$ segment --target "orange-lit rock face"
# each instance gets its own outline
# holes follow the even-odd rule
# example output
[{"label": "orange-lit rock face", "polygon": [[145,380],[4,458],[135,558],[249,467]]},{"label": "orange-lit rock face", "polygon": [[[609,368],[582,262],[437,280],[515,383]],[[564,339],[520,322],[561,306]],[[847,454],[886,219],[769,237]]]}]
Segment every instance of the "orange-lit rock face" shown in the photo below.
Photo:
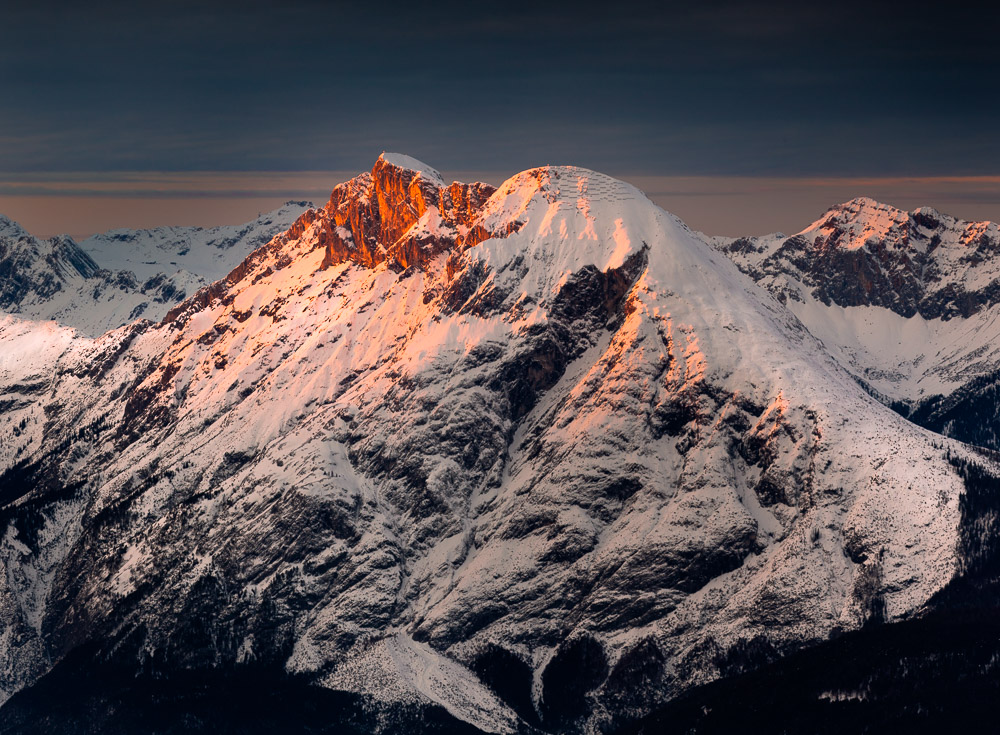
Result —
[{"label": "orange-lit rock face", "polygon": [[[370,173],[365,173],[335,188],[327,205],[319,214],[319,242],[326,250],[324,268],[348,260],[370,267],[387,260],[396,261],[401,267],[420,266],[450,248],[476,244],[490,235],[472,229],[472,223],[495,188],[481,183],[464,184],[455,182],[447,186],[427,174],[400,167],[380,158]],[[304,221],[303,228],[312,223]]]}]

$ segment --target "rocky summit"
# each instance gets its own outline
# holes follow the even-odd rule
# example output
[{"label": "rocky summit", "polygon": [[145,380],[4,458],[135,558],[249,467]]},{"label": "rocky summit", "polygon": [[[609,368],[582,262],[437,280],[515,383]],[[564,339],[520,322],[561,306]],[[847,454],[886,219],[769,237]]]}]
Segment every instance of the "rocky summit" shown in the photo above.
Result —
[{"label": "rocky summit", "polygon": [[[966,320],[991,312],[990,286],[943,287],[942,264],[961,269],[966,285],[988,270],[997,226],[970,226],[924,210],[905,215],[864,199],[847,203],[794,238],[714,240],[693,232],[630,185],[587,169],[549,166],[523,171],[500,185],[446,183],[434,169],[405,156],[383,153],[372,170],[336,187],[323,209],[307,209],[227,274],[172,306],[159,323],[132,320],[97,337],[15,315],[0,317],[0,697],[0,724],[28,733],[77,721],[75,732],[138,732],[150,716],[183,732],[184,722],[156,702],[178,702],[202,726],[220,731],[384,732],[607,733],[641,721],[721,680],[760,670],[819,645],[901,625],[930,613],[959,586],[992,574],[994,551],[987,537],[996,472],[991,454],[914,424],[887,388],[919,383],[915,372],[877,382],[863,350],[844,336],[856,309],[880,309],[893,319]],[[82,693],[81,709],[47,710],[38,703],[67,688]],[[919,362],[893,350],[898,372]]]}]

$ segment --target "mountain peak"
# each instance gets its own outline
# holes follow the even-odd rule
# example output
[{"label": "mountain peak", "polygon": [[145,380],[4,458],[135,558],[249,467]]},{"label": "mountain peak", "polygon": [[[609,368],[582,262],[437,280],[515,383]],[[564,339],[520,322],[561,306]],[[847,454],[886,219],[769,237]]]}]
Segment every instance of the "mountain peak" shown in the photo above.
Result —
[{"label": "mountain peak", "polygon": [[726,249],[742,269],[756,279],[767,279],[767,286],[782,297],[800,301],[805,293],[827,305],[885,307],[906,318],[919,313],[924,319],[966,317],[1000,302],[995,284],[1000,282],[1000,269],[995,256],[1000,250],[1000,227],[994,222],[966,222],[927,206],[907,211],[862,195],[831,208],[809,226],[791,238],[770,240],[768,247]]},{"label": "mountain peak", "polygon": [[394,167],[401,170],[410,171],[421,175],[424,179],[441,186],[445,186],[445,182],[442,176],[436,169],[416,159],[404,154],[383,151],[376,163],[376,169],[382,164]]},{"label": "mountain peak", "polygon": [[917,215],[929,216],[935,219],[950,218],[950,216],[942,213],[933,207],[927,206],[923,206],[913,210],[912,214]]},{"label": "mountain peak", "polygon": [[860,249],[870,243],[885,242],[896,248],[924,252],[928,247],[935,248],[942,243],[951,243],[965,247],[979,240],[985,234],[988,240],[996,233],[997,225],[990,222],[972,222],[961,220],[930,207],[922,207],[909,211],[863,196],[832,207],[822,217],[797,234],[811,241],[821,238],[829,244],[848,250]]},{"label": "mountain peak", "polygon": [[859,196],[834,207],[841,209],[855,209],[860,210],[864,209],[887,210],[898,210],[890,205],[879,201],[871,197],[865,196]]},{"label": "mountain peak", "polygon": [[884,235],[888,230],[906,223],[909,219],[909,213],[866,196],[860,196],[830,208],[821,217],[798,234],[809,235],[818,232],[828,233],[836,230],[845,234],[840,243],[844,248],[853,249],[863,246],[872,235]]},{"label": "mountain peak", "polygon": [[322,210],[303,214],[287,234],[293,240],[312,227],[318,243],[327,249],[324,264],[328,266],[349,260],[370,267],[387,260],[393,261],[404,267],[422,264],[470,235],[471,222],[495,190],[492,186],[480,183],[465,184],[457,182],[447,185],[437,170],[403,154],[382,153],[370,173],[363,173],[334,188],[329,201]]},{"label": "mountain peak", "polygon": [[19,238],[27,236],[27,232],[17,223],[4,215],[0,214],[0,236],[12,238]]},{"label": "mountain peak", "polygon": [[[8,629],[25,632],[26,645],[0,647],[0,697],[33,681],[81,639],[147,670],[150,650],[181,671],[236,666],[250,657],[371,703],[431,701],[495,732],[525,731],[481,671],[510,670],[529,718],[551,732],[576,732],[574,722],[611,722],[642,704],[620,704],[640,673],[656,696],[720,674],[720,661],[745,662],[750,649],[784,651],[877,620],[909,616],[946,583],[956,567],[960,481],[924,434],[870,398],[799,324],[691,232],[628,184],[586,169],[552,166],[519,173],[497,191],[483,184],[441,184],[383,157],[373,170],[335,188],[325,209],[306,211],[288,231],[258,248],[227,276],[193,295],[162,322],[55,349],[36,360],[37,337],[0,334],[0,391],[15,406],[2,413],[0,452],[30,527],[12,521],[0,553],[0,598],[10,601]],[[588,697],[558,710],[568,690]]]}]

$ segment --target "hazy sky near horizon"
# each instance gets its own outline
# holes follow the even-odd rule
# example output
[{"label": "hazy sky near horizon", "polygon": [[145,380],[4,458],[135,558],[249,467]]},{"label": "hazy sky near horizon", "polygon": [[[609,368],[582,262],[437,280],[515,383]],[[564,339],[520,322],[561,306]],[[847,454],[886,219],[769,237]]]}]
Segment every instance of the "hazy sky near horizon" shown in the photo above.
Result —
[{"label": "hazy sky near horizon", "polygon": [[519,170],[546,163],[573,163],[631,180],[699,229],[729,233],[801,228],[834,202],[866,193],[906,207],[926,204],[970,218],[1000,219],[1000,135],[1000,52],[995,37],[1000,12],[926,3],[843,2],[818,6],[795,2],[589,3],[418,4],[290,2],[163,2],[153,5],[97,0],[89,4],[41,3],[5,8],[0,30],[0,211],[42,235],[64,230],[77,235],[114,226],[233,222],[288,198],[323,199],[335,183],[370,166],[382,149],[406,152],[443,170],[496,182]]},{"label": "hazy sky near horizon", "polygon": [[[332,186],[358,173],[353,171],[320,172],[175,172],[78,174],[74,176],[0,178],[0,211],[23,225],[30,233],[43,237],[67,233],[78,239],[116,227],[139,228],[173,225],[207,226],[244,223],[288,200],[304,200],[323,205]],[[968,220],[1000,219],[1000,177],[848,178],[685,176],[623,175],[625,179],[642,189],[653,202],[682,218],[690,227],[707,233],[734,236],[779,232],[798,233],[832,205],[863,194],[908,210],[932,203],[939,210]],[[444,171],[445,178],[463,181],[483,181],[497,185],[514,172]]]}]

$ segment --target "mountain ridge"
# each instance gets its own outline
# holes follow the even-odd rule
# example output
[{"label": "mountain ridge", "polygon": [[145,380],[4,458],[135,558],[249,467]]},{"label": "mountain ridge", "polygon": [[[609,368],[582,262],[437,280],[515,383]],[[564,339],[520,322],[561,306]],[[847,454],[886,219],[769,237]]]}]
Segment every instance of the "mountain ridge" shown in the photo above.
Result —
[{"label": "mountain ridge", "polygon": [[0,685],[9,697],[86,644],[133,667],[193,671],[255,663],[273,665],[329,689],[361,695],[386,732],[406,727],[396,717],[409,706],[435,706],[485,731],[604,731],[640,716],[696,684],[721,677],[725,658],[753,644],[781,654],[862,627],[916,616],[958,573],[964,482],[949,457],[970,450],[917,427],[870,397],[778,298],[759,288],[718,251],[631,186],[586,169],[549,166],[526,170],[493,190],[445,183],[389,154],[246,258],[223,279],[189,297],[158,324],[138,321],[94,340],[12,319],[0,322],[0,382],[13,403],[0,416],[0,479],[14,490],[2,507],[0,607],[17,635],[0,666]]},{"label": "mountain ridge", "polygon": [[821,302],[841,306],[883,306],[906,318],[919,314],[926,319],[969,317],[998,303],[1000,291],[996,286],[1000,273],[993,257],[1000,249],[1000,226],[992,222],[966,222],[924,206],[909,213],[866,197],[860,197],[830,208],[822,217],[792,237],[766,236],[759,238],[715,238],[716,242],[729,250],[745,270],[752,270],[771,290],[793,300],[802,300],[796,288],[781,286],[782,276],[793,275]]}]

